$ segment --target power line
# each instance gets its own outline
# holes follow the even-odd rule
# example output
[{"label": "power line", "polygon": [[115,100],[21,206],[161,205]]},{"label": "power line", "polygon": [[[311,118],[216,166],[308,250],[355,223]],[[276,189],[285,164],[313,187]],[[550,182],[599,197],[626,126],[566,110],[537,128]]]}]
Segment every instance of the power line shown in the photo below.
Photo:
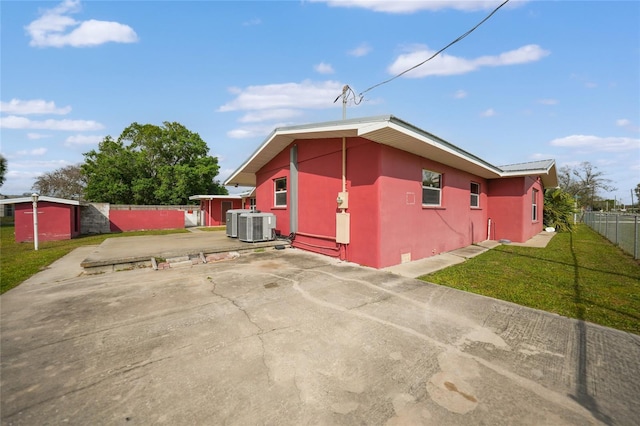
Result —
[{"label": "power line", "polygon": [[[357,101],[355,94],[348,85],[344,87],[352,94],[356,105],[362,101],[364,94],[380,86],[388,83],[421,66],[433,59],[447,49],[465,38],[490,18],[501,8],[509,2],[509,0],[505,0],[503,3],[496,7],[493,11],[477,24],[466,32],[435,53],[427,59],[388,79],[372,86],[363,91],[358,95],[359,99]],[[343,93],[336,98],[336,102],[341,96],[347,96],[347,90],[343,89]]]}]

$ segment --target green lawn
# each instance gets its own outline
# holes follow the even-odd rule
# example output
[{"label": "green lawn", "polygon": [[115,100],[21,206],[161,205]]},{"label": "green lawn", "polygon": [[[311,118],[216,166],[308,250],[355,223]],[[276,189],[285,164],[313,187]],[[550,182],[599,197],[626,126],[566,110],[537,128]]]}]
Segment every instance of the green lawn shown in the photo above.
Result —
[{"label": "green lawn", "polygon": [[640,335],[640,263],[624,253],[598,234],[583,224],[572,233],[558,233],[545,248],[530,248],[505,245],[499,246],[465,262],[422,277],[422,280],[463,290],[619,329]]},{"label": "green lawn", "polygon": [[85,236],[69,240],[44,242],[39,242],[39,250],[35,252],[33,243],[15,243],[14,226],[0,226],[0,294],[5,292],[15,287],[28,278],[78,247],[88,245],[98,245],[108,238],[112,238],[142,235],[159,235],[189,232],[185,229],[131,232]]},{"label": "green lawn", "polygon": [[197,227],[197,229],[203,231],[207,232],[220,231],[226,230],[226,225],[221,225],[223,226],[219,226]]}]

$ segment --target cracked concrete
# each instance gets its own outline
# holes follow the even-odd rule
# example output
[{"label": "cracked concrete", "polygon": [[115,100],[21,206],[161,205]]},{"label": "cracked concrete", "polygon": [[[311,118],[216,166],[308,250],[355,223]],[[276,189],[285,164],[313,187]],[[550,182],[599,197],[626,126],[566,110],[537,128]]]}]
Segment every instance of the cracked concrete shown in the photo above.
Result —
[{"label": "cracked concrete", "polygon": [[[483,297],[294,250],[247,254],[231,261],[158,272],[148,269],[79,277],[73,268],[64,276],[65,260],[1,296],[0,420],[2,424],[276,424],[389,424],[529,424],[534,425],[635,424],[640,412],[636,399],[640,391],[640,337]],[[82,258],[82,254],[71,254],[66,261]]]}]

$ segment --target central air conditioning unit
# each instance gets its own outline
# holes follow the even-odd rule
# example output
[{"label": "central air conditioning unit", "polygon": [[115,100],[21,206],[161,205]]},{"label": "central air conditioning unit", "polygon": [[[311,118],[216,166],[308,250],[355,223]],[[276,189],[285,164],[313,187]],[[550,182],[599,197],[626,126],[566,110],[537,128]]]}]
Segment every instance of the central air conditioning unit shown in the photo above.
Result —
[{"label": "central air conditioning unit", "polygon": [[270,213],[241,213],[238,218],[238,237],[240,241],[250,242],[269,241],[274,239],[275,235],[276,218],[274,214]]},{"label": "central air conditioning unit", "polygon": [[226,234],[228,237],[237,238],[238,236],[238,218],[241,214],[251,212],[251,210],[245,209],[231,209],[226,211]]}]

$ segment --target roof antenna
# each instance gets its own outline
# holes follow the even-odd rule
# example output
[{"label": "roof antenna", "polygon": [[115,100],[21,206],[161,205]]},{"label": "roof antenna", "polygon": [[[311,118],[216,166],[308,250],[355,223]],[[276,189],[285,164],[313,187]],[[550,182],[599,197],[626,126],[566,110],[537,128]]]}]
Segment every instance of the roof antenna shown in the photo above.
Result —
[{"label": "roof antenna", "polygon": [[334,104],[341,96],[342,98],[342,102],[343,106],[342,111],[342,119],[345,120],[346,118],[347,95],[347,91],[351,88],[347,85],[344,85],[342,90],[342,94],[337,97],[334,101]]}]

